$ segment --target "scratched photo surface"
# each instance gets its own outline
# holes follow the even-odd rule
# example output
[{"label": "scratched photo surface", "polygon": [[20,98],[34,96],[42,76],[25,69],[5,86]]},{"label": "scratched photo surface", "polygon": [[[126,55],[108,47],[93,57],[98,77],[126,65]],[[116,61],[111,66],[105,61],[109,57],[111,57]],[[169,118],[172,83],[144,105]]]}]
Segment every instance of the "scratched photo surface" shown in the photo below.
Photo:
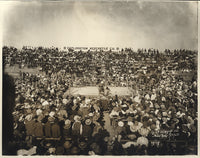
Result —
[{"label": "scratched photo surface", "polygon": [[3,45],[2,49],[3,55],[3,105],[2,112],[3,118],[2,155],[108,155],[112,156],[121,155],[197,155],[197,127],[198,121],[197,90],[198,18],[198,5],[196,1],[190,2],[186,1],[182,2],[169,1],[165,2],[158,1],[154,2],[142,1],[67,1],[35,1],[29,2],[17,1],[4,4],[2,9],[3,15]]}]

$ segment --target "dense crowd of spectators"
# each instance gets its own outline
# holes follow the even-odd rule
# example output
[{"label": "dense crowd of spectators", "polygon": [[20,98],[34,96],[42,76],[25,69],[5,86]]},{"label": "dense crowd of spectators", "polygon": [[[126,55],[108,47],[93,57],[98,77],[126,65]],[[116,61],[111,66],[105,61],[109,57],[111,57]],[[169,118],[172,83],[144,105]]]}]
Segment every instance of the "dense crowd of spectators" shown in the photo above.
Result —
[{"label": "dense crowd of spectators", "polygon": [[[39,72],[35,74],[22,71],[19,76],[15,80],[15,89],[16,93],[15,104],[15,109],[13,113],[14,121],[14,141],[19,155],[50,155],[54,154],[61,155],[124,155],[189,154],[196,154],[197,144],[197,52],[188,50],[179,50],[159,52],[158,50],[147,49],[141,49],[136,52],[129,49],[122,50],[118,52],[106,51],[102,51],[98,52],[90,51],[85,52],[81,51],[65,50],[60,51],[56,48],[24,48],[20,50],[13,47],[3,47],[3,63],[6,68],[17,66],[23,70],[23,67],[34,68],[41,68]],[[107,86],[120,86],[132,88],[132,96],[128,97],[107,95],[94,97],[80,96],[71,96],[68,92],[69,87],[92,86],[98,86],[102,83]],[[108,121],[110,127],[107,128]]]}]

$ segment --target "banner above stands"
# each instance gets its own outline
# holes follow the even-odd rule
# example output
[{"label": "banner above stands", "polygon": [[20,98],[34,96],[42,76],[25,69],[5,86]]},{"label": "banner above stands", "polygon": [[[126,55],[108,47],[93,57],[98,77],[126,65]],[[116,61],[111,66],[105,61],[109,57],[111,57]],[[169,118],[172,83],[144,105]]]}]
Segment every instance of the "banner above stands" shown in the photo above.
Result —
[{"label": "banner above stands", "polygon": [[118,51],[119,50],[118,46],[117,48],[113,47],[64,47],[64,49],[66,49],[71,50],[69,49],[76,51],[81,51],[79,50],[84,51],[89,51],[87,50],[94,51],[101,51],[99,50],[107,51],[111,50],[116,51],[114,50]]},{"label": "banner above stands", "polygon": [[64,51],[65,50],[71,51],[69,50],[78,51],[111,51],[109,50],[114,51],[118,52],[122,50],[129,49],[134,50],[131,48],[126,48],[112,47],[64,47]]}]

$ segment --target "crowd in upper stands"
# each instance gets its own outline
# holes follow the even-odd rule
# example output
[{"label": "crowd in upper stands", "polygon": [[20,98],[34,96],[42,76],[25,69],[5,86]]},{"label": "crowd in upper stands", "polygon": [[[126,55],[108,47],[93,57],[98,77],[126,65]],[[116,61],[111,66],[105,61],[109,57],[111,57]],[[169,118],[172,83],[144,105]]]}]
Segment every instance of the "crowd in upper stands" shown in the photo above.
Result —
[{"label": "crowd in upper stands", "polygon": [[[41,69],[35,74],[22,71],[19,76],[15,78],[15,90],[16,96],[15,101],[16,105],[13,113],[14,121],[14,141],[16,145],[18,155],[125,155],[157,155],[168,154],[166,155],[197,153],[197,133],[197,52],[188,50],[169,50],[167,49],[163,52],[153,49],[140,49],[136,51],[129,49],[123,49],[118,52],[108,51],[88,51],[60,50],[56,48],[45,48],[41,47],[17,49],[13,47],[3,47],[3,64],[5,68],[16,66],[23,70],[24,67]],[[103,83],[105,86],[128,87],[132,89],[132,95],[128,97],[122,96],[110,96],[110,95],[94,97],[80,96],[72,96],[67,91],[70,87],[93,86],[98,86]],[[107,122],[109,122],[110,127],[108,128]]]}]

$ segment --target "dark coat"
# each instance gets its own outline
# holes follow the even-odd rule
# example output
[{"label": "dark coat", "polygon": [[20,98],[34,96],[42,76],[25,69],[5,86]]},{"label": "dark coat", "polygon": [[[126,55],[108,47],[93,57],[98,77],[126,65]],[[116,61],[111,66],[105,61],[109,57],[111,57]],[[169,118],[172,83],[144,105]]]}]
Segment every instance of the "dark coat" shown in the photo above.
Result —
[{"label": "dark coat", "polygon": [[43,126],[41,122],[36,122],[35,124],[35,128],[34,133],[36,137],[43,137],[44,135],[43,130]]},{"label": "dark coat", "polygon": [[122,144],[115,140],[113,147],[113,154],[116,155],[123,155],[124,154],[124,150],[122,146]]},{"label": "dark coat", "polygon": [[52,137],[56,138],[59,137],[60,137],[60,126],[57,124],[53,124],[51,128],[52,130]]},{"label": "dark coat", "polygon": [[72,127],[72,134],[75,135],[80,135],[81,122],[74,122],[73,126]]},{"label": "dark coat", "polygon": [[51,137],[51,126],[50,122],[46,122],[48,123],[45,123],[44,128],[45,136],[47,137]]},{"label": "dark coat", "polygon": [[35,121],[31,120],[32,121],[27,121],[25,125],[26,131],[26,135],[33,136],[34,135],[35,125]]},{"label": "dark coat", "polygon": [[90,137],[92,134],[92,129],[90,125],[83,125],[83,130],[82,135],[85,137]]}]

